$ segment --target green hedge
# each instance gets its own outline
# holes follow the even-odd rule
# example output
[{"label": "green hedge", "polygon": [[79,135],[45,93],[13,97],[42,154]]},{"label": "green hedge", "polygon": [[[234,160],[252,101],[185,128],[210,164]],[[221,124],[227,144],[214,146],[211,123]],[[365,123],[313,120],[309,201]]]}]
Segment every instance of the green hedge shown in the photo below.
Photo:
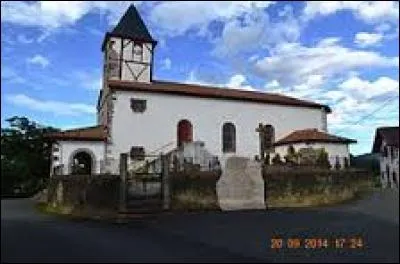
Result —
[{"label": "green hedge", "polygon": [[349,189],[359,185],[360,182],[372,181],[373,179],[372,174],[368,171],[356,169],[336,170],[322,169],[310,167],[269,166],[263,169],[263,177],[265,182],[266,192],[266,196],[278,196],[284,193],[299,193],[303,194],[312,193],[320,193],[326,191],[327,189],[336,191],[337,190],[348,188]]}]

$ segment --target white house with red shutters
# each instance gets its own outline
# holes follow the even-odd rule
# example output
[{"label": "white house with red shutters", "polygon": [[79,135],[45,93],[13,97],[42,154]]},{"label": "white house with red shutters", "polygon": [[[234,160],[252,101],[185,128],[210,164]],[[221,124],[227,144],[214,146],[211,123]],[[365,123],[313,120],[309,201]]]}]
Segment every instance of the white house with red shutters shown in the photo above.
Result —
[{"label": "white house with red shutters", "polygon": [[349,158],[348,144],[356,141],[328,134],[327,125],[327,116],[331,111],[329,106],[277,94],[186,84],[153,79],[153,57],[157,44],[148,31],[136,8],[132,4],[113,30],[106,33],[102,46],[104,58],[103,86],[99,94],[97,105],[97,125],[90,127],[74,129],[49,135],[56,140],[53,149],[52,173],[70,174],[77,168],[84,167],[88,173],[118,173],[119,158],[121,153],[141,153],[147,155],[168,154],[175,157],[179,163],[187,163],[197,164],[203,170],[211,169],[232,155],[243,156],[251,158],[263,156],[265,151],[283,153],[290,144],[297,148],[313,145],[317,147],[325,147],[331,160]]}]

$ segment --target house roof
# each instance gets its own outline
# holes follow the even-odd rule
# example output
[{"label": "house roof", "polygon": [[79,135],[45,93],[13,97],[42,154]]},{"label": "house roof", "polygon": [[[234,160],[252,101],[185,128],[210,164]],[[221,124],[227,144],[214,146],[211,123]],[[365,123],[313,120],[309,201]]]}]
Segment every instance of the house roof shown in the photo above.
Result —
[{"label": "house roof", "polygon": [[104,141],[106,138],[105,130],[103,126],[93,126],[91,127],[86,127],[67,130],[61,132],[57,132],[49,133],[45,135],[46,137],[54,139],[60,140],[87,141]]},{"label": "house roof", "polygon": [[104,40],[102,46],[102,51],[104,48],[104,46],[107,39],[112,36],[125,38],[139,41],[156,43],[156,42],[151,35],[148,30],[140,15],[134,5],[132,4],[125,13],[111,32],[107,32]]},{"label": "house roof", "polygon": [[392,146],[399,148],[399,128],[398,126],[396,127],[381,127],[376,129],[375,138],[374,140],[372,152],[375,153],[379,152],[383,139],[387,145]]},{"label": "house roof", "polygon": [[319,131],[316,129],[305,129],[303,130],[297,130],[293,132],[274,143],[275,146],[290,144],[296,143],[313,142],[336,143],[355,143],[358,141],[351,139],[337,136],[329,134],[325,132]]},{"label": "house roof", "polygon": [[178,83],[154,80],[152,83],[146,83],[123,81],[111,80],[107,82],[111,89],[115,90],[138,91],[156,93],[162,93],[196,97],[211,98],[230,100],[247,101],[284,105],[324,109],[328,113],[332,112],[329,106],[316,103],[278,94],[232,89],[199,85]]}]

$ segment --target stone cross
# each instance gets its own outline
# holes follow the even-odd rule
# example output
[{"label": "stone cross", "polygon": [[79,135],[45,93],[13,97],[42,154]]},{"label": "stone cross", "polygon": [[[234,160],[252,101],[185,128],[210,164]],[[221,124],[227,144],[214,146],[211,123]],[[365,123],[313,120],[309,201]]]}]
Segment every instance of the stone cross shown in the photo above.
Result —
[{"label": "stone cross", "polygon": [[264,125],[261,123],[260,122],[258,128],[256,128],[256,132],[260,133],[259,134],[260,148],[260,159],[263,160],[264,160],[265,156],[265,154],[269,153],[271,150],[273,138],[273,127],[270,125]]},{"label": "stone cross", "polygon": [[259,138],[260,154],[260,159],[262,160],[264,159],[264,155],[266,150],[265,148],[266,142],[265,143],[266,126],[261,123],[260,122],[258,128],[256,128],[256,132],[260,133],[259,134]]}]

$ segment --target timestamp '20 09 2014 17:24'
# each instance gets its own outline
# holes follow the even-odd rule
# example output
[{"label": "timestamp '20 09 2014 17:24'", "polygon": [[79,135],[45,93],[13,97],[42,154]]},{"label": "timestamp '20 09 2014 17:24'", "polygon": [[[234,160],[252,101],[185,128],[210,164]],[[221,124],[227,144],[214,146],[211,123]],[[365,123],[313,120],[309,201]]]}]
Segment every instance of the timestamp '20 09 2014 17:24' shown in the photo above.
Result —
[{"label": "timestamp '20 09 2014 17:24'", "polygon": [[333,239],[321,238],[305,238],[307,239],[293,238],[284,239],[278,238],[271,238],[271,249],[292,248],[294,249],[299,248],[318,249],[323,248],[334,248],[339,249],[348,248],[355,249],[364,247],[363,238],[353,237],[355,238],[337,238]]}]

